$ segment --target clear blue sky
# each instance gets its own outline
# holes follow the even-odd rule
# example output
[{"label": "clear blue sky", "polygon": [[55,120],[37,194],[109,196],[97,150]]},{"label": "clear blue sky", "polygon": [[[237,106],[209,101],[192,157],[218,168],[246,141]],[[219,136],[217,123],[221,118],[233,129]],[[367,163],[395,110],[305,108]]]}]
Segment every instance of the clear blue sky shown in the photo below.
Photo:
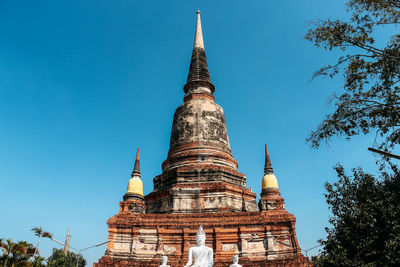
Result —
[{"label": "clear blue sky", "polygon": [[[311,75],[318,67],[333,62],[338,54],[313,47],[303,38],[313,19],[345,16],[344,1],[319,0],[257,1],[188,1],[76,0],[20,1],[2,0],[0,6],[0,237],[37,242],[30,229],[38,225],[54,234],[55,238],[64,241],[67,228],[71,229],[71,246],[79,249],[106,241],[108,236],[106,220],[117,213],[130,176],[137,146],[141,148],[141,168],[145,194],[153,190],[152,178],[161,173],[161,163],[167,156],[173,113],[183,100],[183,90],[190,61],[195,24],[195,10],[201,9],[205,46],[212,80],[216,88],[216,102],[224,108],[232,151],[239,164],[239,170],[247,175],[249,186],[259,195],[263,171],[264,143],[268,144],[272,162],[287,209],[297,217],[297,236],[301,247],[306,249],[316,245],[317,240],[325,236],[324,227],[328,225],[329,212],[323,196],[325,181],[335,181],[333,167],[339,161],[349,168],[361,165],[371,170],[376,158],[365,149],[373,144],[373,136],[355,138],[351,143],[337,137],[327,146],[315,151],[304,141],[307,135],[332,108],[327,101],[330,94],[341,91],[341,80],[318,79],[310,82]],[[84,252],[90,265],[104,254],[105,246]],[[49,256],[54,245],[50,240],[43,240],[40,247],[42,255]]]}]

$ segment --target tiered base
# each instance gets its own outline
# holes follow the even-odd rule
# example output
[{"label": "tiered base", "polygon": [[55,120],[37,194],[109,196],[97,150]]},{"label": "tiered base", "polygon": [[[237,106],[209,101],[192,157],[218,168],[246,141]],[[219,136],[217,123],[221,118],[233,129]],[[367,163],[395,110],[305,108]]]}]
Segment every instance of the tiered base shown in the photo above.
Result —
[{"label": "tiered base", "polygon": [[[302,254],[297,257],[288,259],[277,260],[263,261],[257,261],[251,260],[245,257],[241,258],[238,263],[245,267],[296,267],[300,266],[304,267],[309,265],[306,259]],[[94,263],[93,267],[123,267],[127,266],[132,267],[158,267],[161,263],[161,259],[155,259],[148,261],[137,261],[121,260],[113,259],[108,256],[103,256],[99,262],[100,263]],[[227,267],[232,264],[232,260],[228,261],[218,261],[218,260],[214,263],[213,267]],[[186,262],[181,261],[177,262],[172,262],[168,261],[168,265],[172,267],[178,266],[181,267],[185,266]]]},{"label": "tiered base", "polygon": [[245,266],[307,266],[307,260],[301,253],[295,232],[295,217],[285,210],[273,210],[264,212],[230,212],[208,213],[164,214],[138,214],[127,212],[122,212],[108,220],[109,230],[109,241],[106,253],[93,267],[128,266],[160,266],[162,255],[168,256],[168,264],[172,267],[185,265],[188,257],[188,249],[196,244],[195,237],[198,229],[201,224],[207,236],[206,245],[214,249],[214,266],[229,266],[232,262],[232,256],[238,254],[240,258],[239,263]]}]

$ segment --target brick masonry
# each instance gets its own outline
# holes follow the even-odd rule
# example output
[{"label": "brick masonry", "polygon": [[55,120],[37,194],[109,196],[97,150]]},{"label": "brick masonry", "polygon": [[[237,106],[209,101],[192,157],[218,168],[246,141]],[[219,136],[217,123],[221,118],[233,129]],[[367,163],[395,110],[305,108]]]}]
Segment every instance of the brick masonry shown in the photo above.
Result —
[{"label": "brick masonry", "polygon": [[187,263],[188,249],[195,244],[195,235],[201,224],[207,236],[206,245],[214,249],[214,266],[229,266],[232,262],[232,256],[238,254],[240,258],[239,263],[245,266],[305,266],[309,263],[302,254],[297,240],[295,228],[295,217],[285,210],[285,204],[278,188],[263,190],[257,208],[256,195],[246,187],[246,176],[238,171],[238,162],[234,159],[230,146],[224,113],[221,107],[215,103],[213,93],[215,89],[211,82],[205,54],[200,22],[200,14],[198,11],[195,42],[187,83],[184,87],[184,102],[175,112],[171,133],[170,146],[167,159],[162,163],[162,173],[153,179],[154,190],[143,198],[126,194],[120,205],[120,212],[108,220],[109,241],[105,254],[93,267],[130,266],[159,266],[163,255],[168,256],[170,267],[183,266]]}]

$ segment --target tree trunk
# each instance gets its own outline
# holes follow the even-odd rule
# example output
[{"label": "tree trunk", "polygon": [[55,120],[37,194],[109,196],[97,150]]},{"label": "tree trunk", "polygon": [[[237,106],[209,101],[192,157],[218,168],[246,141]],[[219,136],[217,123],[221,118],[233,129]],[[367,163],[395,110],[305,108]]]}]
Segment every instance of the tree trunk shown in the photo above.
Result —
[{"label": "tree trunk", "polygon": [[39,235],[38,241],[36,246],[35,249],[34,255],[36,255],[37,252],[38,254],[38,247],[40,242],[41,236]]},{"label": "tree trunk", "polygon": [[8,250],[6,255],[4,263],[4,267],[6,267],[8,262],[9,257],[11,253],[10,250]]}]

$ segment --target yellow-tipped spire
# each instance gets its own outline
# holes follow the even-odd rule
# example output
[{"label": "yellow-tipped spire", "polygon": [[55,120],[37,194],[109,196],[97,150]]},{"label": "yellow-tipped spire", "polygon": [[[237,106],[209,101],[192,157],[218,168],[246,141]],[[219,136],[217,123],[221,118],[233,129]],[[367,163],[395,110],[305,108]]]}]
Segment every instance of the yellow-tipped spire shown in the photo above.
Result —
[{"label": "yellow-tipped spire", "polygon": [[265,143],[265,159],[264,176],[262,180],[262,189],[278,189],[278,183],[275,175],[274,175],[272,166],[269,155],[267,146]]},{"label": "yellow-tipped spire", "polygon": [[141,177],[140,172],[140,164],[139,153],[139,149],[137,149],[137,153],[135,163],[134,169],[132,173],[131,178],[129,181],[127,189],[126,195],[135,194],[139,195],[143,197],[143,183],[141,179],[139,178]]}]

